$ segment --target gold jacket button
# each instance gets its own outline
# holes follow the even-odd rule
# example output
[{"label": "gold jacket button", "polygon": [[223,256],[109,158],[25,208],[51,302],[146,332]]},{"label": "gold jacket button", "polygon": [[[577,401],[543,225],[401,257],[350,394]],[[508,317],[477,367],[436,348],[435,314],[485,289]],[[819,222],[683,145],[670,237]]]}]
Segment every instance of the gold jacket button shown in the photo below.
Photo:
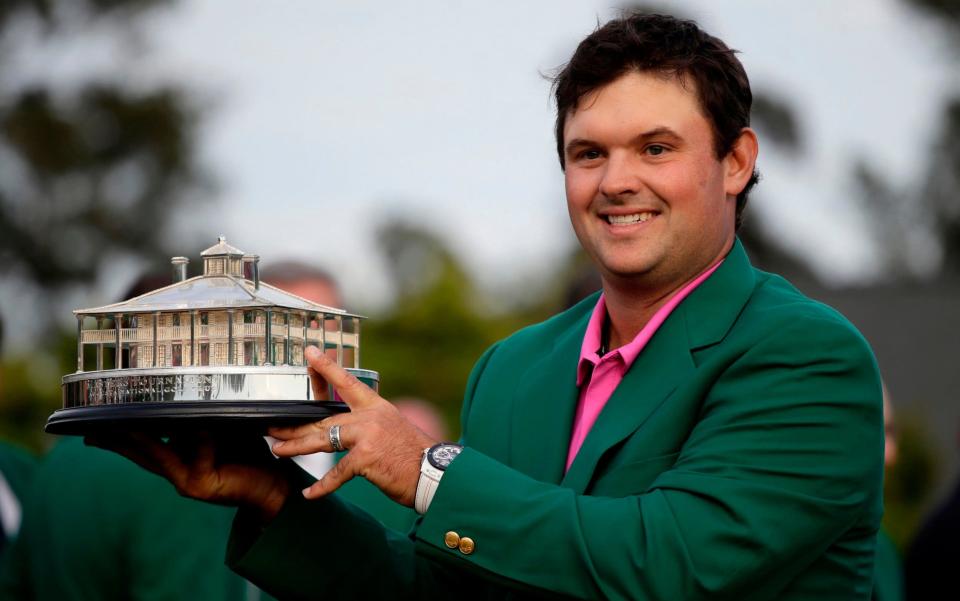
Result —
[{"label": "gold jacket button", "polygon": [[475,544],[472,538],[464,537],[459,539],[459,548],[460,552],[466,555],[472,554],[475,549]]},{"label": "gold jacket button", "polygon": [[[452,531],[448,531],[444,537],[444,542],[446,546],[452,549],[458,548],[458,545],[461,545],[461,538],[458,533]],[[472,548],[472,540],[471,542],[471,550]]]}]

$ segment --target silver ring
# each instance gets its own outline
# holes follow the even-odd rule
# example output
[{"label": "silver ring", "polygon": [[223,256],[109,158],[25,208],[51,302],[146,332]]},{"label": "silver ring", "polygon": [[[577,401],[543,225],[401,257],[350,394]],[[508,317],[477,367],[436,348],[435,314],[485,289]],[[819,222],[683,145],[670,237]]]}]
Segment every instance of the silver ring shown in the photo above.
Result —
[{"label": "silver ring", "polygon": [[329,439],[332,447],[335,452],[339,452],[344,450],[341,444],[340,435],[340,425],[332,425],[329,430]]}]

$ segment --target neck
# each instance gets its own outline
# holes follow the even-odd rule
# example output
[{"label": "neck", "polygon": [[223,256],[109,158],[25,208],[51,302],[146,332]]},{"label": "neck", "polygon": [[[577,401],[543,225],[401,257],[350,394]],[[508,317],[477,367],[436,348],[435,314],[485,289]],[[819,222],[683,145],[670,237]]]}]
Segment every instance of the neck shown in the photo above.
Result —
[{"label": "neck", "polygon": [[633,340],[659,310],[684,287],[712,267],[726,255],[725,252],[695,272],[686,276],[674,278],[667,284],[659,285],[652,285],[649,280],[645,282],[639,278],[622,278],[603,276],[603,287],[608,318],[607,323],[608,332],[607,341],[608,350],[619,348]]},{"label": "neck", "polygon": [[603,287],[608,318],[607,324],[608,330],[608,350],[616,349],[633,340],[640,331],[650,320],[657,311],[684,285],[683,283],[670,290],[658,292],[651,292],[640,297],[635,291],[625,290],[620,287],[609,285],[605,278]]}]

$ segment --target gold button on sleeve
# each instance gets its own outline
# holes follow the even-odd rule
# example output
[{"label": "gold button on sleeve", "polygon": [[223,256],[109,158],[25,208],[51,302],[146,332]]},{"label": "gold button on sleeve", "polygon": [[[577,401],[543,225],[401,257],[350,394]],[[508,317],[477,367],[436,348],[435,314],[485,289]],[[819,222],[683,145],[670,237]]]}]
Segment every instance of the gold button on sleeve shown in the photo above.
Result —
[{"label": "gold button on sleeve", "polygon": [[464,537],[459,539],[459,548],[460,552],[466,555],[472,554],[475,549],[475,544],[472,538]]},{"label": "gold button on sleeve", "polygon": [[[446,546],[452,549],[456,549],[461,543],[461,538],[458,533],[452,531],[448,531],[444,537],[444,542]],[[472,546],[472,540],[471,542],[471,548]]]}]

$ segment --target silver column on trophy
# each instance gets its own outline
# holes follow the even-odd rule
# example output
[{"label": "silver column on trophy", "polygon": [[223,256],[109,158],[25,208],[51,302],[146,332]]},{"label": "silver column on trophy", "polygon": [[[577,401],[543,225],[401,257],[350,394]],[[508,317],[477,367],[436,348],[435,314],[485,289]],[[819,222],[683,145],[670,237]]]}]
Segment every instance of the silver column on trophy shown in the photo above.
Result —
[{"label": "silver column on trophy", "polygon": [[260,281],[259,258],[232,247],[222,235],[216,244],[202,252],[203,274],[187,279],[187,257],[172,257],[173,284],[119,303],[74,311],[77,318],[77,371],[63,377],[63,408],[50,415],[45,431],[60,434],[83,434],[96,429],[123,427],[175,428],[198,425],[259,424],[320,419],[348,409],[328,388],[320,399],[314,396],[304,357],[306,346],[316,345],[372,388],[378,389],[379,374],[360,368],[360,316],[309,301]]}]

